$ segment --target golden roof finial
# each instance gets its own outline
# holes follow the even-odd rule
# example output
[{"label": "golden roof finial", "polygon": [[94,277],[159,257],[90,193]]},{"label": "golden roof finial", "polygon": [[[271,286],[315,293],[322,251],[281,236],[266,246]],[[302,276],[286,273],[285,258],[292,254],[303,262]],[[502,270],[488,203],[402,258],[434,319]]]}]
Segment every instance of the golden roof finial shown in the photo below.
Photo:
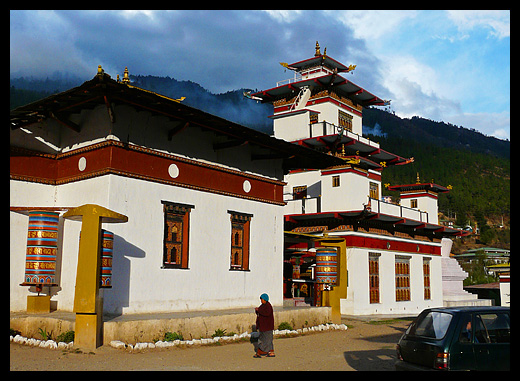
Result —
[{"label": "golden roof finial", "polygon": [[417,171],[417,175],[416,182],[417,184],[421,184],[420,183],[419,173]]},{"label": "golden roof finial", "polygon": [[98,65],[97,74],[99,76],[103,75],[104,71],[105,70],[103,70],[101,65]]},{"label": "golden roof finial", "polygon": [[126,66],[125,68],[122,81],[123,83],[128,84],[130,83],[128,68]]},{"label": "golden roof finial", "polygon": [[315,49],[316,49],[315,55],[316,57],[321,56],[320,47],[318,41],[316,41]]},{"label": "golden roof finial", "polygon": [[326,53],[327,49],[325,46],[323,55],[326,56]]}]

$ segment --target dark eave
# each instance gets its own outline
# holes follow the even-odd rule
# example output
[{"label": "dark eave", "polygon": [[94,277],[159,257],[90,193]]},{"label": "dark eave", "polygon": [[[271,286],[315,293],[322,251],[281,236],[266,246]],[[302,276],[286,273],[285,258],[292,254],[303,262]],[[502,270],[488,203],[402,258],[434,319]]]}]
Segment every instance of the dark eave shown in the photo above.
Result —
[{"label": "dark eave", "polygon": [[385,101],[352,82],[337,74],[328,74],[321,76],[303,80],[287,84],[252,94],[252,96],[258,97],[262,99],[262,103],[269,102],[281,98],[289,96],[293,96],[293,91],[298,91],[302,86],[315,87],[324,87],[335,91],[340,95],[342,95],[365,107],[372,106],[383,106]]},{"label": "dark eave", "polygon": [[413,184],[399,185],[389,186],[387,189],[391,191],[401,191],[399,192],[408,191],[430,191],[438,193],[444,193],[449,192],[449,189],[443,186],[437,184],[431,183],[419,183],[417,184]]},{"label": "dark eave", "polygon": [[392,225],[392,229],[405,231],[411,229],[418,234],[433,234],[440,237],[461,236],[469,235],[470,233],[465,231],[444,226],[402,217],[369,211],[370,210],[359,210],[335,212],[327,212],[303,214],[299,214],[285,215],[286,230],[289,230],[287,224],[293,228],[302,224],[307,225],[311,223],[318,225],[322,225],[333,220],[335,224],[347,224],[355,222],[368,221],[379,222],[385,224]]},{"label": "dark eave", "polygon": [[[333,149],[335,147],[343,146],[347,156],[359,156],[367,159],[378,166],[403,165],[412,162],[412,159],[408,159],[371,145],[367,138],[362,138],[368,141],[363,143],[362,139],[354,134],[349,133],[349,134],[339,135],[335,134],[309,138],[296,141],[293,143],[314,149],[325,148],[329,150]],[[366,167],[371,166],[368,162],[365,162]]]},{"label": "dark eave", "polygon": [[176,127],[167,135],[170,140],[177,133],[186,128],[196,126],[227,137],[226,141],[216,144],[215,149],[222,149],[242,144],[249,144],[261,147],[265,153],[254,155],[252,160],[275,159],[282,159],[285,170],[300,168],[319,169],[342,164],[342,159],[282,140],[183,104],[174,99],[111,79],[109,75],[103,73],[77,87],[20,107],[10,111],[10,126],[12,130],[51,118],[79,133],[83,127],[70,121],[69,116],[84,109],[92,109],[99,105],[105,105],[111,121],[115,123],[115,116],[112,109],[113,105],[128,104],[139,110],[145,110],[157,115],[162,115],[178,122]]}]

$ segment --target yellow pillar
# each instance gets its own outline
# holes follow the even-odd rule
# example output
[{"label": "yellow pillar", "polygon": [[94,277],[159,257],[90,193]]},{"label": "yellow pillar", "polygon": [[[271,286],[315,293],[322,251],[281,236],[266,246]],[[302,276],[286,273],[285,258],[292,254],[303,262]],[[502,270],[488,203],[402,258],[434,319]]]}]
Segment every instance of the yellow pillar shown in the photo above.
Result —
[{"label": "yellow pillar", "polygon": [[328,247],[336,247],[338,251],[337,256],[337,284],[329,291],[323,291],[322,297],[323,305],[331,307],[331,312],[332,322],[335,324],[340,324],[341,320],[340,299],[343,299],[347,297],[347,270],[346,247],[345,239],[340,237],[329,237],[326,232],[323,236],[315,239],[314,240],[318,242],[323,246]]},{"label": "yellow pillar", "polygon": [[95,204],[86,204],[68,211],[62,216],[66,219],[82,221],[81,236],[79,247],[74,306],[74,311],[76,315],[74,346],[86,349],[94,349],[102,344],[102,318],[103,308],[102,301],[99,297],[100,271],[100,253],[101,237],[100,232],[102,223],[128,222],[128,217]]}]

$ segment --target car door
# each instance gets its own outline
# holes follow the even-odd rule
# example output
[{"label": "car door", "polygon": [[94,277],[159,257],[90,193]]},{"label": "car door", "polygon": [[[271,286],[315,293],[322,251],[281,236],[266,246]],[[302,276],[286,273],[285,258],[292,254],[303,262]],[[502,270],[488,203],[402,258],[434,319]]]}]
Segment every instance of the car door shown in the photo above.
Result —
[{"label": "car door", "polygon": [[475,361],[477,370],[510,370],[510,317],[508,312],[485,312],[474,314],[473,321],[474,329],[473,346],[475,357]]},{"label": "car door", "polygon": [[473,339],[472,319],[472,315],[468,313],[460,315],[451,346],[450,351],[450,370],[476,370]]}]

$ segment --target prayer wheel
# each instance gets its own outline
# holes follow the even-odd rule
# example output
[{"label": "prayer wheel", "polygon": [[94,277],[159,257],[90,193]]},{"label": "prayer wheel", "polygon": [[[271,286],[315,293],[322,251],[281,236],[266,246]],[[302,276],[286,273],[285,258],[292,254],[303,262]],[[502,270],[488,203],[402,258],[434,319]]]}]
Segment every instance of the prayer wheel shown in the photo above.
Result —
[{"label": "prayer wheel", "polygon": [[102,229],[101,265],[100,288],[111,288],[112,286],[111,280],[112,276],[112,269],[113,247],[113,243],[114,235],[112,232]]},{"label": "prayer wheel", "polygon": [[45,285],[47,286],[56,285],[55,277],[56,265],[58,229],[59,213],[55,212],[39,211],[29,211],[29,218],[26,257],[25,275],[24,282],[20,285],[37,286]]},{"label": "prayer wheel", "polygon": [[322,284],[326,284],[335,285],[337,282],[337,249],[330,247],[326,247],[322,248],[318,248],[316,251],[316,269],[315,267],[316,282]]}]

